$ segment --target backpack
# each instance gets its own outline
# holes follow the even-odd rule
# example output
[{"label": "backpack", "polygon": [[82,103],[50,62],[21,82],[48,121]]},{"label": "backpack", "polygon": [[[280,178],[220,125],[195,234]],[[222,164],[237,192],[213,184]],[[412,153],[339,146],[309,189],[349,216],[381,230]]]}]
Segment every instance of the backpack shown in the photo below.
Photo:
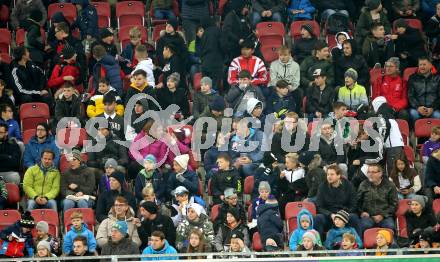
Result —
[{"label": "backpack", "polygon": [[350,32],[350,23],[349,16],[348,18],[345,14],[339,13],[334,13],[327,18],[326,25],[326,30],[327,30],[326,34],[336,35],[339,32]]}]

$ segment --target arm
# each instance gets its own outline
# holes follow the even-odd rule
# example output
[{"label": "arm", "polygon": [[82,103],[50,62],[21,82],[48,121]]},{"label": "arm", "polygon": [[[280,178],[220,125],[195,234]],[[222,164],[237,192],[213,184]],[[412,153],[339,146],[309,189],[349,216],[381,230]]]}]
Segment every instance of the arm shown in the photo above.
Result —
[{"label": "arm", "polygon": [[182,183],[192,194],[197,194],[199,182],[198,184],[198,176],[193,173],[190,177],[186,178]]},{"label": "arm", "polygon": [[63,245],[63,253],[65,254],[69,254],[72,250],[73,238],[71,236],[70,230],[65,236],[64,238]]},{"label": "arm", "polygon": [[267,84],[269,80],[267,74],[267,70],[265,66],[263,61],[261,59],[257,59],[257,61],[255,62],[259,63],[255,66],[259,69],[257,69],[257,73],[253,79],[252,82],[252,84],[257,86],[260,85],[267,85]]},{"label": "arm", "polygon": [[296,235],[297,231],[295,230],[292,234],[289,241],[289,247],[291,251],[296,251],[297,249],[298,243],[299,245],[300,240],[297,234]]},{"label": "arm", "polygon": [[[57,170],[54,178],[53,181],[52,185],[49,187],[51,188],[50,191],[45,194],[44,197],[48,198],[49,200],[54,199],[58,196],[60,189],[60,174],[58,170]],[[45,175],[48,176],[49,174]]]},{"label": "arm", "polygon": [[387,195],[388,201],[388,206],[384,211],[383,209],[384,216],[385,218],[385,215],[392,217],[394,216],[396,209],[397,211],[398,200],[397,191],[395,186],[393,185],[391,185],[391,187],[388,193],[388,197]]},{"label": "arm", "polygon": [[[417,108],[419,105],[419,103],[416,98],[415,87],[415,83],[414,75],[410,77],[407,83],[408,97],[409,104],[411,108],[413,108],[417,109]],[[404,84],[405,86],[405,83]]]},{"label": "arm", "polygon": [[88,169],[91,171],[86,175],[86,179],[85,177],[86,182],[81,185],[80,191],[84,193],[82,194],[89,195],[94,195],[95,189],[95,177],[91,170],[92,169]]},{"label": "arm", "polygon": [[230,85],[234,85],[238,84],[238,77],[239,69],[240,68],[235,64],[239,62],[234,59],[229,67],[228,72],[228,82]]},{"label": "arm", "polygon": [[86,35],[90,35],[93,37],[97,37],[95,34],[98,28],[98,17],[97,10],[94,8],[90,8],[88,11],[89,24]]},{"label": "arm", "polygon": [[98,228],[96,236],[96,239],[98,246],[102,248],[108,241],[108,236],[107,231],[109,219],[106,219],[102,221]]},{"label": "arm", "polygon": [[41,93],[40,91],[32,90],[28,90],[24,89],[23,84],[25,83],[22,83],[17,74],[17,68],[13,68],[11,74],[12,74],[12,78],[11,80],[17,89],[19,93],[27,95],[40,95]]},{"label": "arm", "polygon": [[34,188],[33,189],[34,177],[34,172],[36,172],[36,170],[35,169],[39,167],[34,167],[36,168],[31,168],[27,170],[24,176],[23,183],[23,187],[27,197],[30,199],[35,199],[38,195]]},{"label": "arm", "polygon": [[87,230],[87,240],[88,248],[89,252],[90,252],[94,253],[96,250],[97,243],[95,238],[93,234],[94,233],[89,230]]},{"label": "arm", "polygon": [[213,196],[217,197],[221,197],[219,196],[224,194],[223,193],[220,189],[219,180],[218,176],[222,174],[219,173],[217,173],[213,175],[211,179],[211,187]]},{"label": "arm", "polygon": [[419,175],[416,175],[414,178],[413,184],[414,182],[414,184],[412,188],[415,194],[416,193],[420,191],[418,190],[420,190],[422,186],[421,185],[421,180]]},{"label": "arm", "polygon": [[214,246],[217,252],[219,252],[224,251],[223,246],[223,227],[220,227],[214,239]]},{"label": "arm", "polygon": [[299,88],[300,82],[300,70],[299,65],[295,64],[294,66],[293,73],[293,78],[291,79],[289,79],[291,84],[293,88]]},{"label": "arm", "polygon": [[40,26],[44,27],[43,26],[45,25],[47,18],[47,11],[42,1],[38,1],[36,2],[38,6],[36,7],[40,10],[42,14],[42,18],[40,22]]}]

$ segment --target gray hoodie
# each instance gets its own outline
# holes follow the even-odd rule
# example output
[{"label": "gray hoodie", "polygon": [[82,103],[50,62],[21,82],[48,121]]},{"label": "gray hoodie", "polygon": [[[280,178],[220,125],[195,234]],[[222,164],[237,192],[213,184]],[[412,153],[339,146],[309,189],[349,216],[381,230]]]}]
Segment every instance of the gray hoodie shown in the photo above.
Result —
[{"label": "gray hoodie", "polygon": [[291,57],[287,63],[282,63],[279,59],[272,62],[270,66],[270,79],[269,86],[276,86],[277,81],[282,80],[286,80],[292,87],[291,91],[297,89],[300,83],[300,68],[298,64]]}]

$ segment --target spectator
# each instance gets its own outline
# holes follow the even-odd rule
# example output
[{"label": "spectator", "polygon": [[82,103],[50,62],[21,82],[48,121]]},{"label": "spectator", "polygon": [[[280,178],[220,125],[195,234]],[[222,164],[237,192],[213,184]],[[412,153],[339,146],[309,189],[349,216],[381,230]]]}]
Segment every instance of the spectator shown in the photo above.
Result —
[{"label": "spectator", "polygon": [[289,21],[304,20],[313,20],[313,17],[312,17],[316,10],[309,0],[292,0],[288,5],[287,12],[288,10]]},{"label": "spectator", "polygon": [[252,200],[252,210],[251,215],[252,221],[249,225],[248,223],[248,228],[251,230],[253,228],[257,225],[258,211],[259,206],[264,204],[269,198],[274,198],[274,197],[271,193],[271,189],[270,184],[266,181],[261,181],[258,187],[259,196],[256,198]]},{"label": "spectator", "polygon": [[188,170],[188,165],[189,157],[189,154],[179,155],[174,158],[173,165],[174,173],[170,175],[168,180],[167,187],[167,191],[169,196],[173,190],[180,186],[183,186],[188,189],[190,193],[194,195],[198,194],[198,178],[194,171]]},{"label": "spectator", "polygon": [[105,161],[104,170],[105,170],[104,174],[101,175],[98,188],[98,194],[102,194],[102,193],[110,190],[110,178],[109,180],[110,175],[116,171],[116,168],[118,168],[118,164],[116,160],[112,158],[108,158],[106,162]]},{"label": "spectator", "polygon": [[398,17],[413,18],[416,16],[416,12],[418,12],[420,7],[420,4],[418,0],[411,0],[407,1],[397,0],[393,0],[392,2],[394,14]]},{"label": "spectator", "polygon": [[133,76],[133,72],[134,72],[140,69],[144,70],[147,74],[147,78],[148,84],[149,86],[154,87],[155,85],[155,80],[153,72],[154,66],[152,59],[148,57],[148,51],[146,46],[144,45],[137,45],[135,49],[135,55],[134,53],[135,58],[138,62],[136,66],[133,70],[131,75]]},{"label": "spectator", "polygon": [[398,198],[396,189],[392,182],[383,177],[382,167],[377,164],[372,164],[368,166],[368,180],[363,181],[359,186],[357,199],[358,201],[358,208],[360,212],[360,222],[361,232],[363,232],[367,229],[374,227],[388,228],[392,230],[395,230],[394,216],[397,206]]},{"label": "spectator", "polygon": [[68,45],[63,48],[61,53],[62,57],[52,70],[52,73],[48,81],[47,86],[51,88],[57,99],[59,90],[65,82],[69,82],[73,84],[76,90],[81,94],[83,93],[84,89],[83,85],[84,83],[85,76],[80,74],[84,71],[81,69],[81,65],[77,61],[77,54],[75,53],[75,49],[71,46]]},{"label": "spectator", "polygon": [[117,198],[122,196],[125,200],[122,206],[117,208],[125,208],[125,210],[129,210],[124,203],[128,203],[128,204],[134,211],[136,207],[136,203],[135,199],[131,193],[125,190],[126,184],[125,178],[123,173],[119,172],[115,172],[110,175],[109,181],[110,185],[110,190],[103,193],[98,196],[97,204],[96,209],[96,213],[95,211],[97,221],[101,222],[108,217],[109,212],[114,205]]},{"label": "spectator", "polygon": [[428,197],[419,195],[414,195],[411,202],[410,209],[405,213],[406,225],[409,240],[413,243],[417,243],[421,235],[428,233],[433,233],[434,227],[437,223],[431,208],[428,204]]},{"label": "spectator", "polygon": [[244,221],[241,221],[239,213],[234,209],[228,209],[226,216],[226,220],[223,221],[224,224],[220,227],[214,239],[214,245],[217,252],[221,252],[228,251],[228,243],[230,243],[232,235],[238,232],[244,235],[243,236],[245,246],[249,246],[251,242],[250,243],[249,233]]},{"label": "spectator", "polygon": [[[196,228],[190,231],[189,243],[187,253],[207,253],[212,252],[212,246],[208,243],[207,243],[205,239],[202,231]],[[207,257],[190,257],[188,258],[195,259],[204,259]]]},{"label": "spectator", "polygon": [[282,16],[285,9],[285,2],[278,0],[257,0],[252,2],[252,12],[251,16],[252,22],[253,27],[255,28],[257,24],[261,22],[262,20],[267,21],[283,22]]},{"label": "spectator", "polygon": [[138,61],[135,56],[135,51],[138,46],[142,44],[142,34],[140,30],[137,26],[133,26],[129,31],[129,35],[130,41],[124,48],[121,53],[121,54],[120,58],[118,55],[117,59],[118,58],[124,72],[124,73],[128,74],[132,72],[132,69],[136,66],[137,66]]},{"label": "spectator", "polygon": [[293,60],[291,55],[290,50],[287,46],[283,46],[278,50],[278,55],[279,59],[272,62],[270,66],[270,70],[271,74],[269,85],[270,87],[276,86],[276,83],[280,80],[285,80],[288,84],[288,91],[293,92],[299,93],[300,71],[299,66],[297,62]]},{"label": "spectator", "polygon": [[14,183],[18,185],[20,182],[20,175],[18,172],[20,168],[21,151],[15,139],[9,138],[8,135],[8,125],[4,123],[0,123],[0,161],[2,164],[0,168],[0,177],[4,179],[7,183]]},{"label": "spectator", "polygon": [[159,213],[159,207],[153,202],[148,201],[144,201],[139,207],[142,222],[136,223],[138,233],[142,243],[140,247],[142,249],[146,248],[149,244],[147,240],[150,238],[155,231],[160,231],[164,233],[164,237],[171,246],[175,246],[176,231],[172,219],[168,216]]},{"label": "spectator", "polygon": [[[207,109],[206,107],[205,109],[199,117],[199,118],[203,117],[207,117],[211,119],[214,119],[217,123],[217,131],[219,132],[221,129],[222,125],[222,121],[224,117],[224,112],[226,105],[225,100],[223,96],[217,95],[209,102]],[[202,132],[205,134],[207,133],[207,126]]]},{"label": "spectator", "polygon": [[283,249],[284,245],[283,228],[283,223],[280,216],[279,212],[278,201],[274,198],[269,198],[265,203],[260,205],[257,209],[257,223],[258,231],[261,237],[261,242],[265,251],[271,251]]},{"label": "spectator", "polygon": [[27,19],[29,17],[33,10],[38,10],[42,13],[42,17],[39,22],[40,26],[44,26],[46,22],[47,16],[47,11],[41,0],[33,0],[29,2],[25,0],[20,0],[15,3],[15,7],[12,10],[10,18],[12,27],[16,29],[18,29],[23,26],[20,24]]},{"label": "spectator", "polygon": [[64,213],[69,209],[77,207],[80,208],[93,208],[96,199],[95,194],[95,180],[94,171],[88,167],[83,159],[79,150],[75,149],[72,152],[72,157],[69,162],[70,167],[67,171],[63,173],[61,180],[61,196],[64,198],[63,203]]},{"label": "spectator", "polygon": [[147,118],[141,121],[136,121],[141,118],[143,114],[149,110],[153,105],[150,106],[148,99],[146,99],[142,98],[135,103],[133,111],[131,116],[131,120],[129,124],[128,124],[126,128],[125,135],[126,141],[128,141],[132,142],[135,138],[142,130],[143,127],[146,122]]},{"label": "spectator", "polygon": [[8,192],[5,181],[4,180],[3,176],[0,176],[0,210],[6,209],[5,208],[7,203],[8,197]]},{"label": "spectator", "polygon": [[167,0],[163,1],[159,0],[150,0],[152,1],[148,1],[146,6],[152,8],[154,11],[154,19],[164,19],[168,20],[172,19],[176,19],[176,15],[174,13],[174,8],[173,1],[171,0]]},{"label": "spectator", "polygon": [[64,237],[63,242],[63,254],[69,254],[73,251],[74,247],[74,238],[80,235],[85,237],[87,240],[87,250],[92,253],[95,253],[97,245],[93,232],[89,230],[83,220],[83,214],[79,211],[74,211],[70,216],[71,227]]},{"label": "spectator", "polygon": [[98,89],[95,93],[95,95],[91,97],[88,103],[87,108],[87,117],[91,118],[95,117],[104,113],[105,104],[104,103],[104,98],[107,94],[111,94],[115,97],[116,101],[116,108],[115,110],[117,115],[122,117],[124,114],[124,107],[123,103],[121,99],[118,95],[116,89],[109,85],[109,81],[105,78],[100,78],[98,85]]},{"label": "spectator", "polygon": [[346,226],[349,220],[350,214],[344,210],[341,210],[334,214],[333,223],[333,228],[328,231],[325,243],[324,242],[325,247],[329,250],[339,249],[342,245],[342,238],[344,233],[349,233],[355,236],[356,241],[356,245],[358,248],[362,248],[363,244],[361,239],[358,234],[353,227]]},{"label": "spectator", "polygon": [[433,151],[437,150],[440,146],[440,126],[434,126],[431,131],[431,135],[429,139],[426,141],[422,147],[423,148],[422,155],[422,159],[424,164],[426,164],[430,156],[432,155]]},{"label": "spectator", "polygon": [[177,254],[177,251],[170,244],[165,237],[164,233],[160,231],[156,230],[158,231],[154,231],[151,235],[151,244],[143,250],[142,255],[146,255],[150,254],[157,255],[161,254],[163,256],[157,257],[146,257],[142,258],[142,261],[159,260],[178,260],[178,257],[174,257],[169,255],[172,254]]},{"label": "spectator", "polygon": [[331,49],[331,55],[333,60],[335,60],[342,56],[343,54],[343,42],[353,38],[346,32],[343,31],[336,33],[335,37],[336,45],[336,46]]},{"label": "spectator", "polygon": [[178,225],[176,232],[177,233],[176,238],[176,243],[177,249],[183,251],[188,248],[190,233],[192,229],[197,228],[202,231],[205,238],[208,243],[213,244],[214,238],[214,233],[212,224],[209,219],[201,205],[194,203],[188,205],[187,210],[187,215],[184,221]]},{"label": "spectator", "polygon": [[[424,31],[429,38],[431,43],[433,43],[432,50],[433,59],[438,61],[440,49],[439,37],[440,33],[440,10],[439,6],[440,2],[436,3],[435,13],[429,20],[425,20],[426,23],[424,27]],[[434,11],[433,7],[430,11]],[[436,1],[432,2],[435,3]]]},{"label": "spectator", "polygon": [[192,110],[193,115],[196,119],[200,117],[204,111],[208,109],[210,103],[215,100],[217,96],[219,96],[217,92],[213,87],[213,83],[211,78],[210,78],[206,76],[200,80],[200,91],[194,93],[193,109]]},{"label": "spectator", "polygon": [[[318,251],[325,250],[325,249],[322,245],[318,232],[312,229],[305,232],[303,235],[301,244],[299,244],[296,250],[299,251]],[[314,254],[314,256],[325,256],[324,252],[319,254]]]},{"label": "spectator", "polygon": [[[302,90],[297,88],[294,92],[289,92],[289,83],[284,80],[279,80],[270,95],[267,102],[267,106],[266,113],[269,114],[273,113],[276,118],[283,119],[285,118],[286,113],[291,112],[301,112]],[[263,125],[260,127],[262,128],[265,126]]]},{"label": "spectator", "polygon": [[439,103],[440,99],[440,94],[437,87],[440,82],[440,76],[435,71],[429,59],[425,57],[421,57],[418,62],[418,72],[410,76],[408,82],[408,88],[409,112],[413,122],[420,118],[440,118],[440,107]]},{"label": "spectator", "polygon": [[108,129],[109,129],[113,135],[117,136],[117,138],[124,140],[124,120],[121,116],[117,115],[117,113],[116,109],[118,108],[116,97],[113,93],[106,93],[103,98],[104,110],[104,112],[96,116],[97,117],[105,118],[107,120],[108,124],[107,130]]},{"label": "spectator", "polygon": [[204,26],[204,31],[203,35],[201,39],[201,71],[203,75],[210,77],[213,81],[215,87],[218,88],[223,85],[223,74],[224,56],[221,45],[221,41],[222,33],[220,29],[212,18],[208,18],[202,25]]},{"label": "spectator", "polygon": [[343,54],[335,60],[335,84],[338,86],[342,86],[346,71],[351,68],[358,72],[358,79],[355,79],[359,84],[365,87],[369,82],[369,69],[364,58],[360,53],[362,53],[358,49],[353,39],[349,39],[344,41],[342,45],[343,49]]},{"label": "spectator", "polygon": [[255,171],[253,176],[254,178],[254,182],[253,191],[251,197],[254,198],[258,197],[259,194],[258,189],[259,184],[263,181],[267,181],[270,185],[272,194],[278,198],[285,192],[280,192],[279,187],[285,189],[280,182],[280,170],[278,161],[275,157],[270,151],[265,151],[263,158],[262,163]]},{"label": "spectator", "polygon": [[60,174],[54,165],[55,153],[50,149],[42,149],[41,156],[41,162],[29,167],[24,175],[23,184],[24,191],[28,199],[27,204],[27,210],[31,211],[35,209],[48,208],[53,209],[57,212],[57,204],[55,200],[60,190]]},{"label": "spectator", "polygon": [[394,41],[387,35],[385,33],[384,25],[379,23],[374,23],[371,28],[371,34],[366,37],[362,45],[362,53],[367,63],[370,68],[374,67],[378,67],[380,68],[383,64],[386,68],[386,61],[394,56],[394,52],[395,48]]},{"label": "spectator", "polygon": [[[20,219],[13,224],[6,228],[0,231],[0,238],[2,241],[2,248],[0,251],[0,256],[8,258],[27,257],[32,257],[34,254],[34,248],[32,236],[31,232],[35,225],[34,219],[28,210],[22,214]],[[23,239],[24,245],[18,245],[18,239]]]},{"label": "spectator", "polygon": [[[72,251],[68,254],[66,255],[76,257],[76,256],[80,257],[81,256],[94,256],[94,253],[90,252],[88,249],[88,247],[87,238],[81,235],[77,235],[73,240],[73,247]],[[96,260],[92,259],[86,259],[81,261],[88,262],[93,262]]]},{"label": "spectator", "polygon": [[176,227],[183,222],[187,214],[188,206],[189,205],[193,203],[200,204],[198,205],[205,206],[205,203],[202,198],[195,195],[190,195],[190,193],[187,188],[183,186],[179,186],[172,191],[173,194],[174,192],[174,197],[176,201],[174,205],[173,203],[171,209],[171,217],[173,221],[175,227]]},{"label": "spectator", "polygon": [[300,163],[306,170],[306,175],[305,177],[308,190],[307,198],[304,200],[311,202],[316,202],[316,198],[318,191],[320,185],[326,181],[326,174],[322,166],[322,160],[320,155],[313,152],[301,152],[298,159]]},{"label": "spectator", "polygon": [[301,26],[300,34],[301,32],[301,37],[298,39],[294,41],[293,47],[292,51],[295,58],[295,60],[299,65],[303,62],[305,58],[312,55],[312,51],[313,51],[318,41],[317,37],[314,32],[311,24],[306,23]]},{"label": "spectator", "polygon": [[165,66],[165,59],[163,56],[163,51],[165,46],[171,45],[176,47],[177,56],[178,54],[182,58],[186,57],[188,51],[185,42],[184,37],[182,32],[178,31],[178,23],[177,19],[173,18],[169,18],[166,24],[165,30],[160,31],[160,37],[157,42],[156,47],[156,56],[157,54],[159,64],[157,65],[162,67]]},{"label": "spectator", "polygon": [[49,249],[50,253],[54,254],[59,257],[62,253],[62,249],[60,241],[61,240],[56,237],[55,237],[48,233],[49,231],[49,226],[47,222],[45,221],[39,221],[36,225],[36,229],[35,246],[38,246],[39,241],[46,241],[49,245]]},{"label": "spectator", "polygon": [[381,0],[368,0],[364,2],[366,6],[362,8],[361,13],[359,17],[358,22],[356,25],[355,35],[356,39],[358,39],[357,43],[360,44],[364,43],[364,39],[369,35],[370,31],[374,24],[381,24],[385,32],[384,34],[391,34],[391,25],[387,17],[386,11],[382,5]]},{"label": "spectator", "polygon": [[[0,61],[0,104],[5,104],[10,105],[12,109],[14,107],[15,99],[13,95],[13,90],[9,89],[6,85],[6,81],[5,80],[10,76],[2,75],[7,73],[9,74],[9,64],[2,63],[1,59]],[[2,72],[2,68],[3,64],[6,67],[4,71],[6,72]]]},{"label": "spectator", "polygon": [[147,201],[155,203],[158,207],[158,213],[167,216],[171,216],[171,208],[166,206],[167,205],[162,205],[162,203],[158,200],[157,199],[154,190],[154,188],[150,186],[145,186],[142,191],[143,199],[140,204],[140,205]]},{"label": "spectator", "polygon": [[390,254],[387,250],[390,248],[392,248],[393,240],[392,234],[387,230],[382,229],[377,232],[376,239],[376,251],[375,255],[378,256],[383,256],[390,255]]},{"label": "spectator", "polygon": [[341,246],[340,250],[342,250],[335,255],[340,256],[363,256],[363,253],[361,252],[352,252],[357,249],[358,249],[355,235],[354,235],[350,233],[344,233],[342,236]]},{"label": "spectator", "polygon": [[242,183],[241,178],[237,170],[233,167],[231,167],[231,157],[226,153],[220,153],[217,159],[218,171],[211,179],[211,188],[213,199],[214,204],[218,204],[222,203],[225,199],[224,192],[227,188],[233,188],[237,194],[242,193]]},{"label": "spectator", "polygon": [[[50,25],[47,36],[47,44],[49,47],[48,51],[54,51],[55,53],[55,49],[57,49],[58,40],[56,36],[57,32],[55,32],[56,27],[61,23],[65,23],[68,29],[70,27],[69,22],[61,11],[58,11],[53,14],[51,19],[50,20]],[[44,12],[43,15],[45,14]]]},{"label": "spectator", "polygon": [[298,213],[297,218],[297,227],[292,233],[289,240],[289,249],[292,251],[296,251],[298,247],[298,246],[302,244],[303,235],[309,230],[312,230],[314,226],[314,222],[312,214],[305,208],[304,208]]},{"label": "spectator", "polygon": [[345,103],[348,107],[348,109],[360,117],[362,117],[362,113],[361,108],[368,106],[368,99],[365,87],[358,82],[358,73],[354,68],[349,68],[344,75],[345,81],[345,85],[340,87],[338,90],[338,101]]},{"label": "spectator", "polygon": [[163,110],[172,105],[177,105],[179,108],[179,112],[178,110],[174,117],[178,119],[190,117],[189,109],[189,105],[187,95],[187,90],[181,88],[177,88],[182,85],[180,83],[186,80],[182,79],[181,80],[181,76],[178,72],[174,72],[167,77],[166,87],[161,88],[156,91],[156,94],[159,104]]},{"label": "spectator", "polygon": [[132,97],[138,94],[146,94],[154,98],[157,98],[156,93],[154,89],[153,90],[154,86],[150,86],[148,80],[147,72],[142,69],[138,69],[132,73],[131,83],[125,95],[125,98],[124,103],[126,107]]},{"label": "spectator", "polygon": [[86,40],[84,39],[90,40],[93,38],[98,38],[99,34],[98,29],[98,16],[96,8],[91,4],[90,4],[88,0],[73,0],[72,3],[76,5],[76,10],[77,8],[78,15],[75,20],[71,26],[71,30],[78,28],[80,32],[81,36],[81,40]]},{"label": "spectator", "polygon": [[325,72],[320,69],[316,69],[314,73],[314,81],[312,85],[310,91],[308,96],[307,94],[306,112],[308,116],[309,120],[311,120],[314,118],[326,118],[331,111],[332,113],[332,107],[335,97],[336,97],[335,88],[327,85],[327,77],[325,74]]},{"label": "spectator", "polygon": [[48,257],[57,257],[55,254],[51,253],[50,245],[47,241],[43,240],[44,241],[40,241],[37,246],[37,252],[35,255],[35,257],[41,258]]},{"label": "spectator", "polygon": [[[90,45],[90,50],[94,50],[93,49],[96,45],[100,45],[104,47],[108,54],[109,54],[114,57],[118,56],[117,46],[116,48],[114,37],[114,33],[112,29],[110,28],[101,28],[99,32],[99,38],[94,42]],[[88,62],[88,66],[89,72],[93,72],[93,68],[96,63],[96,60],[91,55]]]},{"label": "spectator", "polygon": [[0,102],[0,114],[1,112],[0,119],[0,123],[5,124],[7,127],[7,136],[12,139],[15,139],[18,143],[18,141],[22,141],[22,137],[20,128],[18,122],[14,119],[14,115],[13,107],[9,104],[1,104]]},{"label": "spectator", "polygon": [[353,15],[355,7],[353,2],[351,1],[340,1],[328,0],[320,1],[312,0],[312,3],[315,7],[321,14],[321,22],[323,23],[327,22],[328,18],[332,15],[336,13],[339,14],[346,16],[348,18],[350,15],[354,17]]},{"label": "spectator", "polygon": [[81,127],[81,125],[84,121],[84,113],[83,108],[81,102],[81,98],[76,93],[73,85],[69,82],[65,82],[61,87],[62,92],[56,101],[55,106],[54,124],[59,123],[63,118],[67,117],[72,118],[76,118],[78,122],[71,123],[75,121],[69,121],[69,127]]},{"label": "spectator", "polygon": [[189,74],[190,78],[194,78],[194,75],[199,72],[201,72],[201,56],[202,52],[201,41],[204,31],[203,25],[198,25],[196,31],[196,36],[195,40],[194,40],[188,44],[188,51],[189,55],[188,59],[189,65],[188,63],[187,67],[189,66],[190,67]]},{"label": "spectator", "polygon": [[[167,86],[168,77],[174,73],[179,73],[180,76],[185,76],[185,65],[184,61],[180,55],[176,52],[178,51],[177,47],[171,44],[165,44],[163,51],[163,57],[165,61],[165,65],[162,69],[163,77],[163,82],[159,83],[155,88],[163,88]],[[186,90],[187,88],[186,81],[181,80],[179,83],[178,87]]]},{"label": "spectator", "polygon": [[143,162],[144,167],[137,175],[135,182],[135,193],[138,203],[143,199],[142,192],[143,188],[147,186],[147,185],[151,185],[154,189],[155,194],[159,201],[163,203],[165,199],[166,187],[165,187],[163,175],[157,166],[157,160],[153,155],[149,154],[145,158]]},{"label": "spectator", "polygon": [[141,241],[138,234],[135,215],[133,209],[129,205],[129,203],[127,199],[121,196],[115,198],[113,207],[110,210],[108,214],[108,218],[104,219],[100,224],[96,236],[96,240],[99,246],[102,248],[107,244],[112,234],[112,228],[117,222],[123,221],[128,226],[128,230],[126,230],[127,236],[134,243],[139,247],[141,245]]},{"label": "spectator", "polygon": [[101,254],[102,256],[117,255],[132,255],[139,254],[139,250],[138,245],[129,238],[128,231],[128,227],[127,222],[123,221],[118,221],[112,225],[111,230],[111,236],[106,244],[102,247]]},{"label": "spectator", "polygon": [[440,192],[440,178],[439,174],[440,168],[440,149],[435,149],[432,153],[427,162],[425,172],[425,184],[424,182],[425,187],[424,194],[430,198],[430,199],[434,199],[439,198]]},{"label": "spectator", "polygon": [[319,153],[323,161],[323,165],[327,166],[329,165],[336,164],[342,170],[343,174],[346,174],[348,168],[346,164],[346,152],[342,149],[342,145],[338,144],[343,142],[341,141],[337,141],[341,139],[336,139],[335,130],[331,124],[324,122],[321,126],[320,132]]},{"label": "spectator", "polygon": [[108,79],[109,82],[112,87],[115,88],[118,94],[122,94],[123,89],[121,77],[120,72],[120,68],[116,60],[111,55],[107,54],[106,50],[103,46],[97,45],[92,49],[93,58],[97,61],[93,68],[93,72],[94,86],[98,86],[99,79],[104,78]]},{"label": "spectator", "polygon": [[425,57],[427,54],[425,46],[425,41],[420,31],[417,29],[410,27],[407,22],[403,19],[398,19],[395,23],[396,30],[397,34],[391,36],[393,40],[395,40],[396,47],[395,52],[397,56],[401,59],[402,69],[409,67],[413,67],[417,66],[417,61],[421,58]]},{"label": "spectator", "polygon": [[243,206],[238,200],[238,195],[233,188],[227,188],[224,192],[224,200],[222,204],[220,206],[220,210],[218,215],[215,221],[214,222],[214,231],[217,232],[219,227],[226,221],[227,213],[230,210],[235,210],[233,211],[239,214],[239,220],[243,222],[246,221],[246,215],[245,210]]},{"label": "spectator", "polygon": [[45,50],[44,41],[40,29],[41,28],[40,23],[43,17],[42,12],[38,9],[33,9],[30,13],[28,18],[20,22],[26,33],[25,43],[24,44],[30,53],[30,57],[31,61],[40,67],[42,67],[46,57]]},{"label": "spectator", "polygon": [[314,47],[314,53],[310,56],[306,57],[300,66],[300,84],[302,89],[307,91],[309,87],[313,85],[314,81],[314,77],[313,75],[316,69],[321,69],[327,77],[326,82],[328,86],[334,86],[334,67],[330,58],[330,54],[329,49],[326,43],[319,40]]},{"label": "spectator", "polygon": [[54,137],[50,133],[49,126],[45,123],[39,123],[36,127],[36,136],[32,137],[28,144],[25,145],[25,149],[23,159],[25,168],[28,168],[40,162],[41,158],[41,152],[45,149],[51,149],[54,155],[53,160],[53,165],[57,167],[59,163],[60,153],[58,147],[56,146]]},{"label": "spectator", "polygon": [[399,200],[402,199],[411,199],[420,191],[421,187],[421,182],[420,178],[415,169],[410,167],[410,163],[406,157],[404,153],[395,158],[394,164],[389,178],[395,185],[398,192],[398,196]]}]

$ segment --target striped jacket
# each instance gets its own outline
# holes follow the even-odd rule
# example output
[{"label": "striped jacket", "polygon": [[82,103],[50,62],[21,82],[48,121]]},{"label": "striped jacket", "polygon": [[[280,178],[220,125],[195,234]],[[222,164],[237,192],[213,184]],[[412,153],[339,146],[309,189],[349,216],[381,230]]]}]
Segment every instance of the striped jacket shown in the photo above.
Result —
[{"label": "striped jacket", "polygon": [[240,56],[233,59],[229,67],[228,74],[228,82],[230,85],[234,85],[238,84],[238,75],[242,70],[246,70],[250,72],[253,78],[252,81],[252,85],[256,86],[261,85],[267,85],[269,81],[267,70],[262,59],[255,56],[252,56],[248,58],[242,57],[244,56]]}]

